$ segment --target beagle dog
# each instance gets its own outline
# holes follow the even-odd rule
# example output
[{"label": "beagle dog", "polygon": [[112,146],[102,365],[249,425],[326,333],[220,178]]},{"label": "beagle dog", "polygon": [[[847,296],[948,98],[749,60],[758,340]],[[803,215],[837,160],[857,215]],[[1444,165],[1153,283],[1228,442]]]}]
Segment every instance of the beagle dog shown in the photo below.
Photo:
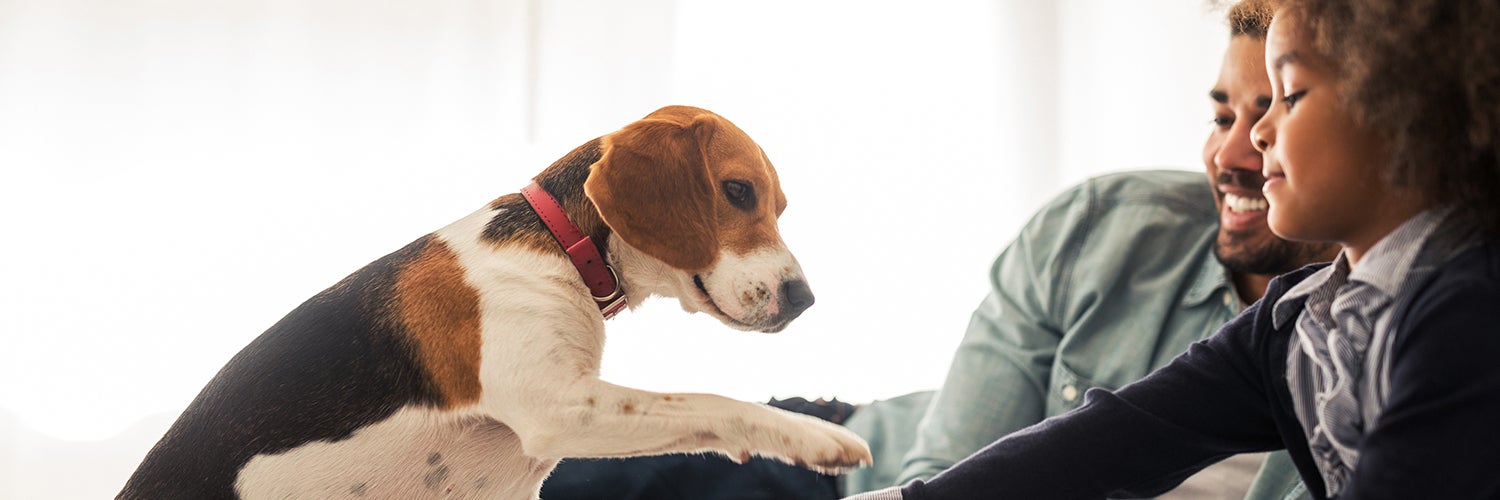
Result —
[{"label": "beagle dog", "polygon": [[654,393],[615,385],[599,379],[606,316],[654,295],[676,298],[687,312],[704,312],[739,330],[779,332],[814,301],[800,267],[779,236],[776,222],[786,204],[776,173],[762,149],[734,124],[707,110],[673,105],[577,148],[539,174],[524,193],[509,195],[366,266],[302,304],[231,359],[151,450],[120,493],[119,498],[474,498],[533,499],[560,458],[714,452],[742,461],[756,454],[830,473],[872,462],[867,445],[854,433],[819,419],[714,395]]}]

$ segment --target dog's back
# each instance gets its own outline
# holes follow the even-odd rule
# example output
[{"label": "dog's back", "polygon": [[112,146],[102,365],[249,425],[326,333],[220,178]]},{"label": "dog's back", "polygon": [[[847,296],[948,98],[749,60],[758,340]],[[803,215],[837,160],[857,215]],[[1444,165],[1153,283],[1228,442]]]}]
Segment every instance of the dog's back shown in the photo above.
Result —
[{"label": "dog's back", "polygon": [[235,498],[234,484],[239,472],[255,455],[281,453],[314,441],[340,441],[364,426],[390,418],[398,409],[413,405],[441,405],[441,398],[398,319],[390,317],[396,297],[396,277],[435,241],[429,235],[373,263],[302,304],[236,355],[210,382],[142,462],[121,493],[121,498]]}]

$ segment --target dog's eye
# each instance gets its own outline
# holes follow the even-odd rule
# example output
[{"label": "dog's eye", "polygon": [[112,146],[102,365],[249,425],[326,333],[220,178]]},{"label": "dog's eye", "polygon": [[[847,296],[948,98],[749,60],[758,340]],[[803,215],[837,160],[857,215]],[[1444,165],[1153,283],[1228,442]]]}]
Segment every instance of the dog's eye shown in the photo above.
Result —
[{"label": "dog's eye", "polygon": [[756,198],[752,186],[747,182],[730,180],[723,182],[723,188],[726,198],[734,205],[743,209],[750,209],[754,207],[756,203]]}]

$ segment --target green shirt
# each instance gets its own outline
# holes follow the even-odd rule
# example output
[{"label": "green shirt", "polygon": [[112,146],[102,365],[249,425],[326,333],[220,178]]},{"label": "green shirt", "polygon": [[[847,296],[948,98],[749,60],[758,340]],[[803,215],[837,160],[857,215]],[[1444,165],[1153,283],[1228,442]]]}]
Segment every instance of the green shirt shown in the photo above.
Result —
[{"label": "green shirt", "polygon": [[[1140,378],[1173,359],[1192,343],[1207,337],[1243,308],[1225,269],[1212,254],[1217,230],[1217,212],[1210,186],[1203,174],[1184,171],[1143,171],[1100,176],[1065,191],[1036,214],[993,264],[990,274],[991,292],[975,311],[941,390],[872,403],[856,411],[846,425],[868,439],[877,458],[874,468],[855,470],[845,478],[846,493],[865,491],[930,477],[1006,434],[1077,407],[1088,388],[1115,389]],[[1252,490],[1261,499],[1283,499],[1301,484],[1283,451],[1272,455]]]}]

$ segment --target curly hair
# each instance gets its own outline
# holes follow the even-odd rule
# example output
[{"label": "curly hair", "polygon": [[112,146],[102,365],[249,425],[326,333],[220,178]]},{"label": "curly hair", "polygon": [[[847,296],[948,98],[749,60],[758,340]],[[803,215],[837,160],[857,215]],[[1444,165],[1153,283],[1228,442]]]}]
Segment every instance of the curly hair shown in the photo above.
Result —
[{"label": "curly hair", "polygon": [[1500,79],[1500,3],[1493,0],[1275,0],[1281,16],[1294,15],[1297,29],[1309,36],[1315,49],[1339,67],[1333,68],[1342,86],[1343,101],[1358,122],[1379,132],[1392,148],[1382,176],[1389,185],[1414,188],[1435,206],[1451,205],[1450,226],[1477,231],[1484,240],[1500,240]]},{"label": "curly hair", "polygon": [[1275,5],[1269,0],[1242,0],[1234,4],[1229,8],[1226,16],[1230,29],[1230,37],[1243,36],[1248,36],[1258,40],[1264,40],[1267,35],[1270,23],[1272,19]]}]

